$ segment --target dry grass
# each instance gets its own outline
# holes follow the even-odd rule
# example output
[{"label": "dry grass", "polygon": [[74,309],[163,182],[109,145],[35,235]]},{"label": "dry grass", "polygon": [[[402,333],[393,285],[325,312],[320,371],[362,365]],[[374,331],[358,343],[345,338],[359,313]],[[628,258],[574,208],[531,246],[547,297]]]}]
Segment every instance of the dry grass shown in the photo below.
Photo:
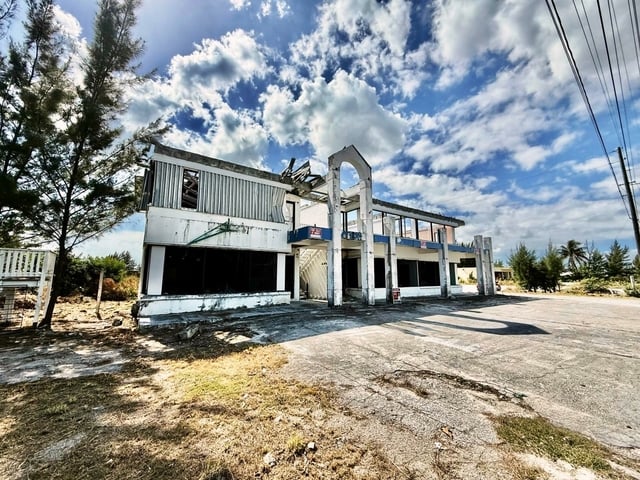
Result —
[{"label": "dry grass", "polygon": [[[508,447],[518,452],[531,453],[545,457],[553,461],[561,460],[567,462],[575,467],[585,467],[607,478],[617,479],[626,477],[612,468],[610,460],[618,460],[613,453],[600,444],[578,433],[555,425],[543,417],[498,416],[493,418],[498,436],[505,441]],[[526,479],[540,477],[526,476],[516,477]],[[536,472],[531,472],[532,476]]]},{"label": "dry grass", "polygon": [[[278,369],[287,362],[285,352],[278,346],[256,347],[231,346],[216,341],[215,337],[202,335],[195,348],[176,348],[169,353],[155,358],[139,357],[122,372],[71,379],[49,379],[0,387],[0,478],[81,479],[106,478],[226,480],[248,478],[284,479],[297,477],[347,479],[406,478],[375,446],[360,443],[344,429],[331,427],[328,420],[345,414],[335,408],[331,394],[323,389],[285,379],[278,375]],[[312,451],[306,447],[312,441],[318,447]],[[265,463],[267,453],[275,462]]]}]

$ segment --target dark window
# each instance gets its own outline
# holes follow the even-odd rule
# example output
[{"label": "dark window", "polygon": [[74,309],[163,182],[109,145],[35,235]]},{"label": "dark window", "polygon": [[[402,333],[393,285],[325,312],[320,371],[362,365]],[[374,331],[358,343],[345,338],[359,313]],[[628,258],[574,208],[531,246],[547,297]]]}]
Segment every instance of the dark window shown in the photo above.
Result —
[{"label": "dark window", "polygon": [[166,247],[163,281],[163,294],[170,294],[239,293],[246,292],[276,291],[277,266],[277,253],[214,249],[175,247]]},{"label": "dark window", "polygon": [[449,266],[450,277],[450,281],[451,285],[457,285],[456,270],[456,266],[454,263],[450,263]]},{"label": "dark window", "polygon": [[183,169],[182,195],[181,206],[183,208],[196,209],[197,205],[199,181],[199,172],[193,170]]},{"label": "dark window", "polygon": [[358,263],[359,263],[357,258],[349,258],[343,260],[343,284],[345,288],[357,288],[360,286],[358,280]]},{"label": "dark window", "polygon": [[418,276],[417,261],[411,260],[397,260],[398,276],[398,287],[407,287],[418,286]]},{"label": "dark window", "polygon": [[471,258],[461,258],[459,264],[460,267],[463,268],[472,267],[476,267],[476,261],[475,257]]},{"label": "dark window", "polygon": [[419,282],[420,286],[440,286],[439,269],[439,262],[431,262],[419,261],[418,264]]},{"label": "dark window", "polygon": [[385,258],[374,258],[374,268],[375,288],[386,288]]}]

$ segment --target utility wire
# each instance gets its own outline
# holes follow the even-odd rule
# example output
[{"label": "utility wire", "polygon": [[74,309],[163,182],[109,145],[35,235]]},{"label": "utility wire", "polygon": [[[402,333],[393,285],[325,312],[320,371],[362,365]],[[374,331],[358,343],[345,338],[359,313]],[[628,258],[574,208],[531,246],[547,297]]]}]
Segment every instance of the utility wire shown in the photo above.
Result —
[{"label": "utility wire", "polygon": [[[620,66],[620,56],[622,57],[622,61],[626,74],[627,82],[629,85],[629,91],[631,91],[623,46],[620,36],[620,32],[615,9],[610,0],[608,0],[609,18],[616,62],[622,107],[625,123],[620,125],[623,138],[623,147],[626,159],[629,160],[630,156],[629,151],[631,148],[631,141],[629,134],[629,127],[625,96],[624,91],[624,84],[622,78],[622,72]],[[625,124],[626,126],[627,135],[625,135]],[[628,143],[627,145],[626,137],[629,137]],[[614,30],[614,20],[615,22],[615,33]],[[618,40],[616,40],[616,31],[617,35]],[[620,47],[618,50],[618,43]]]},{"label": "utility wire", "polygon": [[607,149],[600,129],[587,94],[585,86],[581,76],[567,37],[554,0],[545,0],[548,9],[552,18],[553,22],[570,65],[572,72],[588,111],[590,118],[595,130],[600,144],[609,164],[611,171],[616,182],[616,186],[624,205],[628,215],[630,215],[621,190]]},{"label": "utility wire", "polygon": [[[587,37],[587,36],[582,19],[574,0],[572,0],[576,14],[592,60],[597,77],[604,95],[611,119],[612,122],[615,126],[613,103],[609,89],[604,77],[604,71],[591,25],[584,4],[584,0],[581,0],[582,9],[591,40],[591,43]],[[622,139],[618,130],[614,128],[618,137],[620,145],[622,143]]]}]

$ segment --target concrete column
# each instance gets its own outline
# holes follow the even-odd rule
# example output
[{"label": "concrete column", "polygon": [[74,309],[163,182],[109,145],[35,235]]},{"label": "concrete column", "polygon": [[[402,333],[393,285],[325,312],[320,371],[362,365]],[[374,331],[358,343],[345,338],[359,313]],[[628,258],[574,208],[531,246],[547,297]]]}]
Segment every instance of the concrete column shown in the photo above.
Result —
[{"label": "concrete column", "polygon": [[162,295],[162,286],[164,267],[165,254],[166,248],[163,246],[150,246],[147,288],[147,295]]},{"label": "concrete column", "polygon": [[284,291],[285,289],[286,260],[286,254],[282,253],[277,253],[277,264],[276,291]]},{"label": "concrete column", "polygon": [[361,261],[362,300],[364,304],[371,305],[375,304],[374,252],[373,225],[372,183],[370,174],[367,178],[360,180],[360,215],[362,228]]},{"label": "concrete column", "polygon": [[449,264],[449,256],[446,227],[438,230],[441,247],[438,252],[440,277],[441,295],[444,298],[448,298],[451,294],[451,286]]},{"label": "concrete column", "polygon": [[486,295],[485,285],[484,260],[484,246],[483,237],[480,235],[475,235],[474,238],[474,245],[476,265],[476,271],[478,286],[478,293],[481,295]]},{"label": "concrete column", "polygon": [[383,225],[385,235],[389,236],[389,243],[386,248],[385,261],[385,273],[386,299],[387,303],[392,304],[393,302],[393,289],[398,287],[397,264],[396,241],[396,237],[393,218],[385,216]]},{"label": "concrete column", "polygon": [[328,244],[327,253],[327,300],[330,307],[342,305],[342,257],[341,238],[342,228],[340,182],[340,170],[341,162],[332,162],[332,157],[330,157],[327,177],[328,191],[328,223],[332,233],[332,237]]},{"label": "concrete column", "polygon": [[294,260],[293,275],[293,301],[300,301],[300,248],[294,248],[293,251]]},{"label": "concrete column", "polygon": [[485,277],[485,289],[486,295],[492,296],[496,294],[495,285],[495,278],[493,257],[492,244],[492,239],[489,237],[483,237],[483,258],[484,262],[483,266],[483,270]]}]

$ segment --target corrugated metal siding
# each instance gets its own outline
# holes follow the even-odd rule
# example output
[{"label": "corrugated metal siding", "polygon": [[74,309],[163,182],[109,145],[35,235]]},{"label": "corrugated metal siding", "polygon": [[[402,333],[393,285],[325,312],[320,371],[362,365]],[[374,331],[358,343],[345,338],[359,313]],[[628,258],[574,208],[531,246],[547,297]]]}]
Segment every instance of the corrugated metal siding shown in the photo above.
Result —
[{"label": "corrugated metal siding", "polygon": [[[200,212],[281,223],[285,222],[283,211],[286,189],[210,172],[201,171],[199,181],[197,210]],[[154,190],[153,205],[168,208],[181,208],[183,167],[162,162],[157,162]]]},{"label": "corrugated metal siding", "polygon": [[155,167],[155,175],[152,202],[154,206],[166,208],[180,208],[181,204],[183,168],[176,165],[160,162],[156,162]]}]

